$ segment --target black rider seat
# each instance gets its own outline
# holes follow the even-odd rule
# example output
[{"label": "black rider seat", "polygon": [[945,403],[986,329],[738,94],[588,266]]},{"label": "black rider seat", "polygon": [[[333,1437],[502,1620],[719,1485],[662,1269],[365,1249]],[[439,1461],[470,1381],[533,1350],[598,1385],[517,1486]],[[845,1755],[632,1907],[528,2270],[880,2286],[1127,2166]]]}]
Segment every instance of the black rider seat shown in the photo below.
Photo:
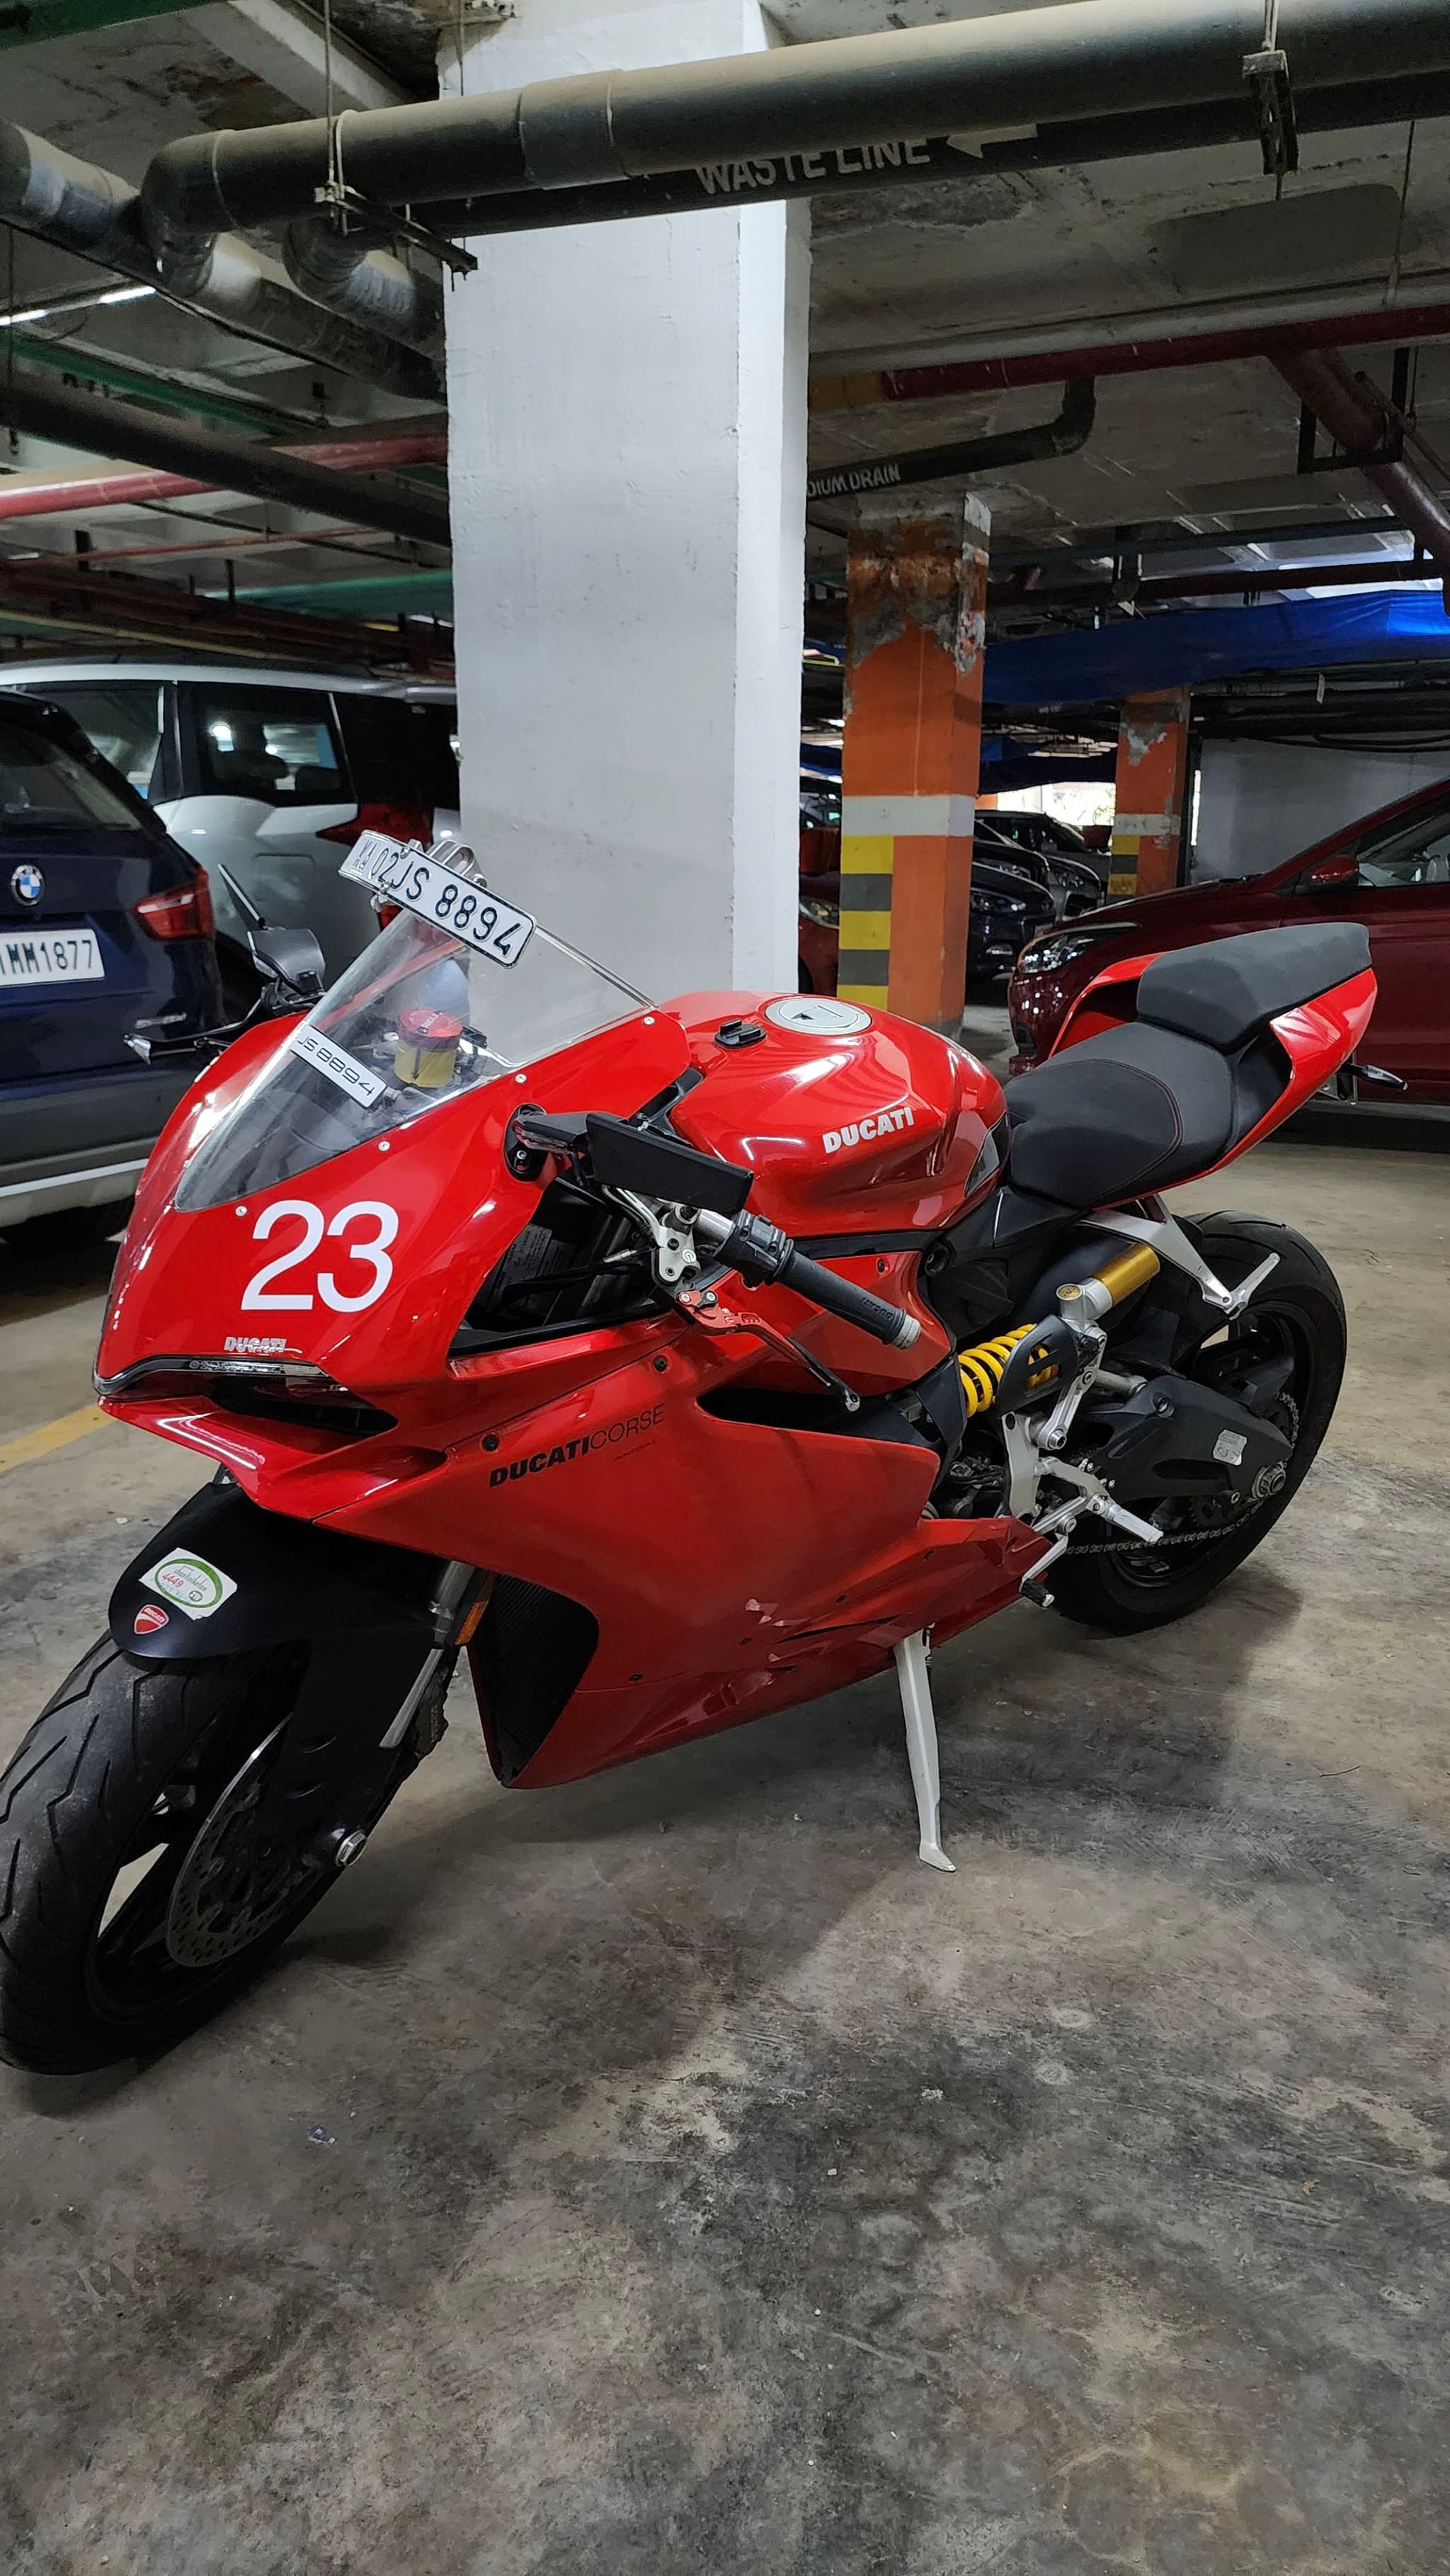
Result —
[{"label": "black rider seat", "polygon": [[1138,985],[1138,1019],[1088,1039],[1004,1086],[1010,1121],[1009,1177],[1022,1190],[1080,1209],[1161,1190],[1210,1168],[1273,1107],[1288,1078],[1283,1053],[1266,1033],[1271,1020],[1363,972],[1369,963],[1368,935],[1360,924],[1344,923],[1246,934],[1167,954],[1146,969]]}]

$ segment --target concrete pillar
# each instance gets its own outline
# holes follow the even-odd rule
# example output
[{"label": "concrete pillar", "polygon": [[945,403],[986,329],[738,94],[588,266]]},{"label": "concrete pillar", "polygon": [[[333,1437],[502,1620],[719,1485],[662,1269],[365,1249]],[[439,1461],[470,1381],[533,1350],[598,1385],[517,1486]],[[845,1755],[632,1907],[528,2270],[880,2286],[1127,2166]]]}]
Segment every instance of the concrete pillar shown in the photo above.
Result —
[{"label": "concrete pillar", "polygon": [[[776,205],[478,240],[479,272],[448,293],[450,444],[464,823],[500,890],[659,999],[692,986],[795,988],[809,210]],[[770,40],[758,0],[530,0],[516,20],[463,39],[462,85],[469,94],[563,75],[762,49]],[[442,84],[459,90],[459,52],[451,27],[439,42]]]},{"label": "concrete pillar", "polygon": [[1171,889],[1177,882],[1187,766],[1190,692],[1168,691],[1127,699],[1122,706],[1116,772],[1116,805],[1108,886],[1109,900]]},{"label": "concrete pillar", "polygon": [[964,1002],[973,823],[979,771],[989,512],[969,495],[963,505],[908,520],[880,505],[864,505],[852,537],[848,565],[847,673],[843,763],[840,994],[854,1001],[880,1005],[942,1030],[955,1032]]}]

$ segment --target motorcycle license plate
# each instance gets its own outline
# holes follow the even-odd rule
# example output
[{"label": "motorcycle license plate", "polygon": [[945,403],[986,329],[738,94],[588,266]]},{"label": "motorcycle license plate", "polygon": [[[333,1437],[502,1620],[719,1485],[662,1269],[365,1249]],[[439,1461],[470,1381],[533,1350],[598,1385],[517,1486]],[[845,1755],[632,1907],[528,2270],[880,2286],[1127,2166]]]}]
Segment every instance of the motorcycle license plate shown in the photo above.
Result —
[{"label": "motorcycle license plate", "polygon": [[418,843],[402,845],[379,833],[362,833],[339,870],[341,876],[360,883],[425,920],[461,938],[481,954],[505,966],[516,963],[536,925],[534,919],[424,851]]},{"label": "motorcycle license plate", "polygon": [[105,970],[95,933],[88,930],[0,933],[0,987],[104,980]]}]

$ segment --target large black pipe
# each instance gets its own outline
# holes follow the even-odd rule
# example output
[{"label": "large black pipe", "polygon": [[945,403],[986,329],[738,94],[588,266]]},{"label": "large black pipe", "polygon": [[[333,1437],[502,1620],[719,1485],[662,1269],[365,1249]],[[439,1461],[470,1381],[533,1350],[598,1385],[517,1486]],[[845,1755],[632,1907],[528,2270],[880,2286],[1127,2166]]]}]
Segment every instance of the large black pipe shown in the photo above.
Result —
[{"label": "large black pipe", "polygon": [[134,405],[39,379],[23,369],[0,371],[0,424],[86,451],[194,478],[197,482],[432,544],[449,544],[447,508],[383,478],[338,472],[281,451],[190,425],[180,427]]},{"label": "large black pipe", "polygon": [[[382,205],[429,205],[518,189],[567,189],[727,164],[908,144],[909,139],[1083,121],[1242,102],[1244,59],[1263,45],[1262,0],[1064,0],[1065,5],[640,71],[581,75],[483,95],[277,126],[183,138],[157,153],[143,182],[150,227],[245,228],[309,214],[337,156],[349,185]],[[1297,99],[1319,89],[1450,72],[1450,10],[1443,0],[1279,0],[1278,41],[1286,49]]]},{"label": "large black pipe", "polygon": [[1095,421],[1095,387],[1092,379],[1079,379],[1064,386],[1061,410],[1053,420],[1010,431],[869,459],[852,460],[812,473],[806,484],[807,503],[854,496],[1070,454],[1085,445]]},{"label": "large black pipe", "polygon": [[[1091,120],[1059,122],[1031,133],[984,141],[969,151],[947,136],[735,162],[585,187],[522,190],[433,204],[429,221],[440,231],[465,238],[698,210],[723,204],[812,197],[824,191],[853,195],[966,178],[985,172],[1070,166],[1258,141],[1253,109],[1247,90],[1241,98],[1190,108],[1140,111]],[[1320,89],[1297,97],[1297,126],[1303,135],[1450,115],[1449,72]]]}]

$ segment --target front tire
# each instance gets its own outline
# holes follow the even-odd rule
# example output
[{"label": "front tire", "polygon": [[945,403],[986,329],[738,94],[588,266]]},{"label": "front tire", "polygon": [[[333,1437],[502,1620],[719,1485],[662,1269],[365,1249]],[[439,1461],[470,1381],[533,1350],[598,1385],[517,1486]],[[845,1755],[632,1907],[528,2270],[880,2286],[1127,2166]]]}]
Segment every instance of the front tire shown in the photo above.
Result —
[{"label": "front tire", "polygon": [[[1287,1226],[1248,1216],[1222,1214],[1194,1221],[1205,1259],[1226,1285],[1233,1286],[1275,1252],[1279,1261],[1234,1329],[1276,1335],[1295,1359],[1284,1426],[1293,1436],[1284,1488],[1216,1538],[1209,1535],[1155,1555],[1128,1545],[1103,1551],[1096,1532],[1070,1548],[1047,1578],[1056,1610],[1073,1620],[1116,1634],[1140,1633],[1171,1622],[1196,1609],[1261,1543],[1296,1494],[1323,1441],[1337,1400],[1345,1363],[1346,1327],[1342,1298],[1332,1269],[1312,1244]],[[1178,1363],[1185,1374],[1193,1375],[1202,1346]],[[1212,1323],[1203,1338],[1209,1344],[1222,1328]]]},{"label": "front tire", "polygon": [[[291,1649],[209,1663],[150,1665],[123,1653],[107,1636],[98,1641],[50,1701],[0,1778],[0,2056],[30,2072],[74,2073],[162,2050],[190,2030],[242,1985],[328,1889],[334,1873],[324,1861],[247,1841],[246,1784],[287,1722],[301,1666]],[[390,1795],[412,1762],[402,1754]],[[236,1817],[227,1848],[228,1795]]]}]

